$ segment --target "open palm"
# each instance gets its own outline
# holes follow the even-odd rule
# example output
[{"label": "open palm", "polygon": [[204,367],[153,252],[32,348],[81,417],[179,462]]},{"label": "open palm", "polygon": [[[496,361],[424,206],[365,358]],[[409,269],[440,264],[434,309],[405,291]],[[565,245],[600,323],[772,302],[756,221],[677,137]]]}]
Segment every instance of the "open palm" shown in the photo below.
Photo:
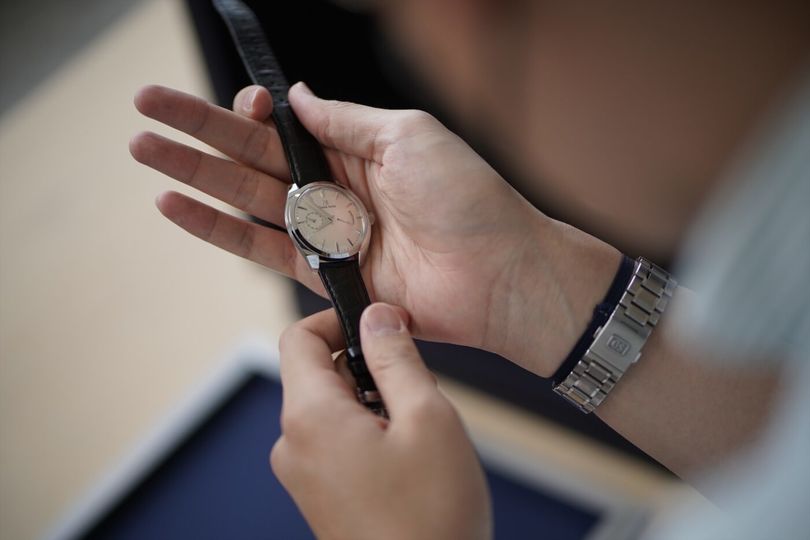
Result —
[{"label": "open palm", "polygon": [[[411,314],[414,333],[420,337],[500,351],[509,312],[508,305],[518,266],[524,264],[531,233],[547,221],[466,144],[429,115],[418,111],[392,111],[318,99],[301,84],[290,90],[290,100],[301,121],[323,145],[337,182],[349,186],[365,203],[376,219],[362,271],[373,299],[403,306]],[[241,91],[233,113],[196,97],[158,86],[142,88],[134,103],[143,114],[187,133],[223,152],[233,160],[213,156],[151,133],[140,133],[131,143],[131,153],[139,161],[257,217],[282,226],[289,174],[277,131],[269,118],[272,107],[270,94],[256,86]],[[161,194],[157,204],[162,213],[189,232],[213,244],[285,274],[324,295],[320,281],[299,254],[286,233],[225,214],[176,192]]]}]

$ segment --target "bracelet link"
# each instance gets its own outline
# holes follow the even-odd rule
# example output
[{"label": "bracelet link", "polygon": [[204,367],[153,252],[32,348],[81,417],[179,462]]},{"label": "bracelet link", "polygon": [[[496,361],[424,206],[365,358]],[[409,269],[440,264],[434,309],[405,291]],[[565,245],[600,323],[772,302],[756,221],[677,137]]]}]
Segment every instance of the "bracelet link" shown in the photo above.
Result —
[{"label": "bracelet link", "polygon": [[643,257],[636,261],[633,275],[616,308],[607,321],[594,334],[593,342],[571,372],[553,389],[585,413],[590,413],[604,400],[630,366],[640,358],[642,349],[667,306],[677,285],[676,281],[666,272]]}]

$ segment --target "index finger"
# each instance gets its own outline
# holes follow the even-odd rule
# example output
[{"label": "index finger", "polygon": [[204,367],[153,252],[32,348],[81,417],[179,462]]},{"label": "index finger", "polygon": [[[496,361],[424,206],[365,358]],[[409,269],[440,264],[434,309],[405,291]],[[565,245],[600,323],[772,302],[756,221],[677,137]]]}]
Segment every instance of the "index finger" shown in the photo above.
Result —
[{"label": "index finger", "polygon": [[209,103],[203,99],[180,91],[156,85],[143,87],[135,97],[135,107],[144,115],[190,135],[222,152],[235,160],[270,174],[285,181],[289,181],[289,170],[278,133],[275,128],[259,121],[243,117],[226,109]]},{"label": "index finger", "polygon": [[334,311],[330,309],[311,316],[291,326],[282,334],[279,345],[281,359],[280,363],[282,384],[284,388],[283,403],[285,414],[291,415],[304,414],[324,414],[348,403],[362,411],[353,391],[336,371],[332,357],[332,352],[341,349],[343,341],[341,331]]}]

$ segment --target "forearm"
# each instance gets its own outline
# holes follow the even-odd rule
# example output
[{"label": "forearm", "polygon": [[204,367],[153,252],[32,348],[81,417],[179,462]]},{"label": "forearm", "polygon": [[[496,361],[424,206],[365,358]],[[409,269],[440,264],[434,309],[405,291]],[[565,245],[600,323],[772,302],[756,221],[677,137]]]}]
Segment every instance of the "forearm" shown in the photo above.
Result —
[{"label": "forearm", "polygon": [[757,369],[720,358],[712,358],[692,347],[679,330],[673,311],[683,308],[695,293],[679,286],[665,316],[653,332],[638,362],[630,368],[596,413],[615,430],[680,476],[693,482],[698,482],[697,472],[714,466],[754,439],[766,420],[779,387],[779,373],[765,369]]},{"label": "forearm", "polygon": [[[740,369],[733,364],[706,357],[690,348],[688,341],[679,335],[673,312],[687,302],[694,293],[681,286],[643,350],[640,360],[631,367],[596,412],[611,427],[677,474],[689,478],[691,473],[715,464],[752,439],[766,417],[778,384],[778,373]],[[621,254],[604,242],[564,224],[547,220],[539,226],[535,240],[536,250],[528,250],[523,262],[523,272],[515,272],[514,291],[534,291],[526,298],[512,304],[513,312],[507,319],[513,327],[504,355],[540,376],[550,377],[569,353],[593,316],[593,309],[604,297],[617,270]]]}]

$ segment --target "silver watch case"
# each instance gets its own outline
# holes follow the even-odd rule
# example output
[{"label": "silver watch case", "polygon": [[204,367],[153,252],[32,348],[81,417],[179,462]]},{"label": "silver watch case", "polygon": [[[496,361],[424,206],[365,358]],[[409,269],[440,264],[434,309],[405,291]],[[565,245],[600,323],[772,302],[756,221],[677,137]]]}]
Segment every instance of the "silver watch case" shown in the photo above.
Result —
[{"label": "silver watch case", "polygon": [[[312,270],[317,271],[321,263],[344,260],[355,257],[359,257],[359,264],[363,264],[370,243],[371,233],[371,228],[374,222],[374,216],[368,211],[363,203],[355,194],[345,187],[332,181],[319,181],[309,183],[299,188],[296,184],[292,184],[287,195],[285,210],[285,226],[295,246],[303,256]],[[294,212],[297,199],[309,191],[319,187],[326,187],[339,190],[355,203],[362,213],[366,223],[362,241],[358,246],[350,251],[335,254],[322,251],[308,242],[300,231],[299,227],[294,218]]]}]

